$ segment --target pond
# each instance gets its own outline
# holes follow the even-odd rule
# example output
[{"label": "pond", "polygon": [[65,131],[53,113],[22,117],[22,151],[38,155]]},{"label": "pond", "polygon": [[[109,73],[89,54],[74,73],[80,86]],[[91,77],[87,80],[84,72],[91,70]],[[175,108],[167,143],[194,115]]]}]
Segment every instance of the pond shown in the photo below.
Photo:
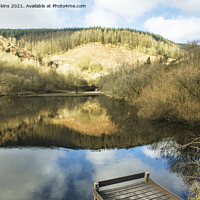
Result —
[{"label": "pond", "polygon": [[124,101],[114,100],[107,97],[57,97],[27,98],[12,98],[2,97],[0,100],[0,199],[5,200],[46,200],[73,200],[77,199],[88,200],[93,199],[92,191],[94,182],[102,180],[148,171],[152,179],[184,199],[187,199],[187,190],[185,178],[185,169],[179,169],[184,156],[178,148],[183,144],[187,143],[188,131],[183,132],[183,127],[174,126],[170,126],[162,124],[153,124],[144,119],[137,118],[137,109],[133,106],[127,105]]}]

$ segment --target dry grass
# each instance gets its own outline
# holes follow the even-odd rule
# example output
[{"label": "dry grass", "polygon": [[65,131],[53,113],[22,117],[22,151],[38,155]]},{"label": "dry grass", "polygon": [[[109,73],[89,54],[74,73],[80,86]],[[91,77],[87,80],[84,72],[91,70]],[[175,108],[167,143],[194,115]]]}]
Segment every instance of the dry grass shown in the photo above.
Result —
[{"label": "dry grass", "polygon": [[113,68],[113,66],[116,66],[120,64],[118,63],[125,63],[123,62],[130,63],[137,63],[139,60],[140,64],[142,64],[146,61],[149,56],[153,62],[154,61],[161,57],[152,56],[148,54],[140,53],[135,50],[127,50],[121,47],[121,48],[114,45],[109,44],[105,45],[98,43],[91,43],[89,44],[83,45],[70,50],[63,54],[54,55],[54,56],[47,58],[50,60],[66,63],[73,65],[77,63],[81,58],[85,56],[89,56],[91,58],[92,62],[98,62],[102,64],[103,66]]},{"label": "dry grass", "polygon": [[75,90],[76,87],[81,87],[87,85],[87,83],[82,77],[79,73],[71,71],[65,74],[56,69],[51,68],[42,66],[37,62],[33,60],[29,60],[27,59],[23,61],[16,56],[6,53],[0,53],[1,58],[0,61],[0,95],[5,95],[10,94],[14,95],[19,94],[25,94],[45,92],[55,92],[59,90]]},{"label": "dry grass", "polygon": [[67,109],[63,109],[58,111],[58,116],[55,117],[51,119],[49,119],[50,123],[62,125],[74,130],[78,131],[78,132],[90,135],[98,136],[102,134],[111,134],[115,133],[117,129],[116,128],[115,124],[111,121],[109,117],[106,113],[106,110],[100,107],[99,103],[95,100],[87,102],[80,107],[72,111],[71,111]]},{"label": "dry grass", "polygon": [[126,64],[121,66],[108,75],[102,78],[102,79],[99,83],[100,88],[112,97],[123,98],[129,102],[136,105],[138,108],[138,115],[143,118],[147,118],[153,120],[163,120],[172,123],[184,123],[192,125],[199,125],[200,121],[200,69],[199,65],[200,61],[199,55],[200,47],[194,48],[196,53],[190,52],[180,63],[166,65],[158,64],[145,65],[135,68]]},{"label": "dry grass", "polygon": [[157,119],[162,119],[173,122],[179,121],[193,123],[200,123],[200,112],[199,89],[199,83],[197,82],[200,72],[198,68],[194,68],[191,70],[190,66],[182,66],[177,69],[170,72],[166,74],[166,73],[161,74],[158,78],[154,80],[152,84],[143,89],[142,93],[137,101],[137,105],[140,107],[139,116],[146,118]]},{"label": "dry grass", "polygon": [[65,126],[78,132],[90,135],[98,136],[102,134],[110,134],[114,133],[116,129],[114,125],[107,116],[103,116],[103,115],[99,117],[98,120],[91,120],[90,123],[84,124],[81,119],[73,116],[66,119],[51,119],[50,122],[54,124],[57,124]]},{"label": "dry grass", "polygon": [[33,93],[44,92],[54,92],[58,90],[74,90],[78,88],[82,88],[88,85],[90,86],[95,85],[101,77],[106,75],[123,63],[134,66],[143,64],[150,58],[152,62],[157,62],[160,60],[160,56],[153,56],[146,54],[137,52],[136,50],[128,50],[123,47],[118,47],[114,45],[105,45],[98,43],[92,43],[74,48],[65,53],[52,56],[43,59],[44,65],[42,65],[35,58],[28,54],[22,49],[18,48],[20,57],[14,54],[17,47],[7,40],[0,38],[0,47],[5,50],[5,48],[12,47],[10,52],[6,52],[1,53],[0,66],[1,73],[0,80],[0,94],[17,94],[21,93],[25,94],[33,92]]},{"label": "dry grass", "polygon": [[148,54],[140,53],[135,50],[129,50],[109,44],[105,45],[98,43],[91,43],[89,44],[83,45],[70,50],[62,54],[55,55],[50,57],[44,58],[44,61],[47,62],[51,61],[58,64],[58,70],[67,71],[71,71],[69,70],[80,72],[87,81],[91,82],[109,73],[118,66],[122,64],[122,63],[126,63],[130,65],[141,65],[145,63],[149,56],[152,62],[157,62],[160,60],[160,56],[153,56]]},{"label": "dry grass", "polygon": [[[25,60],[29,60],[36,63],[41,64],[41,60],[34,56],[23,48],[13,43],[12,41],[5,38],[1,36],[0,37],[0,51],[3,52],[7,52],[8,55],[12,55],[18,58],[21,58],[19,59],[23,61]],[[6,55],[2,56],[5,57],[5,56]]]}]

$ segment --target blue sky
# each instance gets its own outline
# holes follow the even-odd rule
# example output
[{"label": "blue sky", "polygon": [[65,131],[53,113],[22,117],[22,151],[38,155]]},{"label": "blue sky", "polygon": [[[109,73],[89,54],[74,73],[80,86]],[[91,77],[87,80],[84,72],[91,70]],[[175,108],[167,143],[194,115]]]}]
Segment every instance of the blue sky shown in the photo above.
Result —
[{"label": "blue sky", "polygon": [[[151,150],[146,146],[129,149],[92,151],[88,150],[52,149],[42,148],[44,149],[36,148],[6,149],[0,148],[0,198],[5,200],[44,199],[54,200],[65,199],[70,196],[73,199],[92,199],[92,193],[93,183],[97,181],[148,171],[153,179],[171,191],[180,194],[185,191],[183,179],[175,172],[170,172],[166,165],[166,161],[159,159],[159,152],[156,150]],[[165,144],[161,142],[159,147],[163,148]]]},{"label": "blue sky", "polygon": [[87,8],[64,8],[60,9],[56,8],[47,8],[41,9],[37,8],[33,9],[27,8],[20,9],[0,8],[0,28],[53,28],[76,27],[85,27],[96,26],[122,28],[131,28],[139,30],[147,31],[162,35],[162,36],[175,42],[186,43],[184,42],[200,39],[200,0],[28,0],[30,1],[22,0],[15,1],[11,0],[0,0],[0,4],[11,5],[13,3],[18,3],[26,6],[27,3],[32,4],[76,4],[85,4]]}]

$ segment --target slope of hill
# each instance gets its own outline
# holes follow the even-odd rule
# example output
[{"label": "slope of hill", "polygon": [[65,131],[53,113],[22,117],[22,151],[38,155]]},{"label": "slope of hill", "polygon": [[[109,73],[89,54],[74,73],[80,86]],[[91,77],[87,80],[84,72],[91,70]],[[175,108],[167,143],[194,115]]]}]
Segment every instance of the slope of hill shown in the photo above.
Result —
[{"label": "slope of hill", "polygon": [[[0,52],[4,52],[8,53],[12,55],[14,55],[21,59],[22,61],[26,59],[31,60],[35,62],[40,62],[41,65],[41,61],[37,58],[27,51],[23,50],[25,49],[13,43],[12,41],[1,36],[0,37]],[[8,54],[7,56],[9,56]]]},{"label": "slope of hill", "polygon": [[[178,52],[180,48],[173,43],[166,40],[157,38],[152,35],[129,30],[94,29],[85,29],[81,30],[47,30],[37,30],[40,32],[29,32],[29,30],[24,30],[20,36],[20,30],[16,39],[14,36],[9,39],[0,36],[0,48],[1,54],[0,67],[1,71],[0,82],[0,94],[7,94],[26,93],[51,92],[69,90],[76,90],[86,88],[88,86],[97,85],[98,81],[104,76],[117,71],[120,66],[129,66],[134,69],[146,63],[158,63],[161,59],[166,61],[171,53],[166,55],[170,50]],[[66,50],[61,52],[61,50]]]},{"label": "slope of hill", "polygon": [[[1,56],[0,63],[0,94],[18,94],[53,92],[85,89],[94,85],[107,94],[116,98],[123,98],[138,107],[138,115],[142,117],[157,120],[164,120],[168,122],[175,122],[188,123],[194,125],[198,125],[200,120],[199,109],[200,82],[199,55],[200,50],[199,45],[192,44],[186,48],[187,55],[181,58],[182,49],[178,45],[152,34],[130,30],[93,28],[95,29],[43,30],[35,30],[33,33],[28,30],[19,31],[18,38],[13,35],[11,39],[13,43],[2,37],[0,39]],[[35,65],[38,58],[45,65],[40,68],[41,64]],[[24,61],[28,59],[35,62],[26,64]],[[179,60],[172,62],[172,58],[179,58]],[[5,60],[6,55],[11,59]]]},{"label": "slope of hill", "polygon": [[52,54],[63,52],[81,45],[91,43],[98,42],[102,44],[108,44],[119,45],[128,49],[134,49],[141,53],[145,53],[153,55],[160,55],[174,58],[178,58],[181,54],[181,50],[178,45],[174,43],[163,38],[162,36],[151,33],[133,30],[134,29],[117,29],[107,28],[96,27],[92,28],[88,28],[50,29],[26,29],[22,30],[14,29],[0,29],[0,35],[4,36],[8,38],[11,37],[19,45],[27,50],[32,52],[36,56],[42,58],[47,55]]},{"label": "slope of hill", "polygon": [[118,70],[116,68],[124,64],[129,65],[133,67],[139,66],[145,63],[149,57],[152,63],[159,62],[162,57],[159,55],[155,56],[138,52],[134,50],[128,50],[122,47],[117,47],[119,46],[109,44],[93,43],[88,44],[82,45],[68,51],[62,54],[58,54],[46,57],[42,60],[50,65],[55,67],[58,72],[65,74],[71,72],[77,73],[90,83],[95,84],[97,83],[98,78],[107,74],[114,70]]},{"label": "slope of hill", "polygon": [[58,90],[65,90],[71,89],[75,86],[68,82],[67,77],[69,77],[58,73],[50,68],[46,67],[42,64],[41,60],[34,56],[29,52],[28,52],[21,47],[15,44],[10,40],[0,36],[0,95],[11,95],[24,94],[44,92],[50,92]]}]

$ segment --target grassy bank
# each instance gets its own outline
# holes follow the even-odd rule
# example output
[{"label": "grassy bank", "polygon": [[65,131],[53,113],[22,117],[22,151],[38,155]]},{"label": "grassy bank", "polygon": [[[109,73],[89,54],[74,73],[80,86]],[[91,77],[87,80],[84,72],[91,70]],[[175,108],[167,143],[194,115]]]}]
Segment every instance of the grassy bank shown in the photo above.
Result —
[{"label": "grassy bank", "polygon": [[49,68],[42,66],[35,62],[26,60],[22,61],[17,57],[13,55],[8,55],[4,53],[1,53],[0,68],[0,95],[11,95],[24,94],[47,93],[56,92],[62,90],[77,90],[86,86],[87,86],[87,82],[79,75],[72,72],[67,74],[60,73],[55,69]]},{"label": "grassy bank", "polygon": [[168,65],[160,63],[154,64],[146,63],[145,65],[138,67],[123,65],[119,66],[108,75],[102,78],[99,82],[99,86],[104,92],[113,97],[118,98],[122,98],[135,105],[138,107],[138,115],[143,118],[147,118],[159,121],[167,121],[171,123],[183,123],[196,126],[200,124],[200,65],[199,67],[200,59],[200,47],[195,44],[188,44],[185,51],[187,52],[183,58],[175,62]]}]

